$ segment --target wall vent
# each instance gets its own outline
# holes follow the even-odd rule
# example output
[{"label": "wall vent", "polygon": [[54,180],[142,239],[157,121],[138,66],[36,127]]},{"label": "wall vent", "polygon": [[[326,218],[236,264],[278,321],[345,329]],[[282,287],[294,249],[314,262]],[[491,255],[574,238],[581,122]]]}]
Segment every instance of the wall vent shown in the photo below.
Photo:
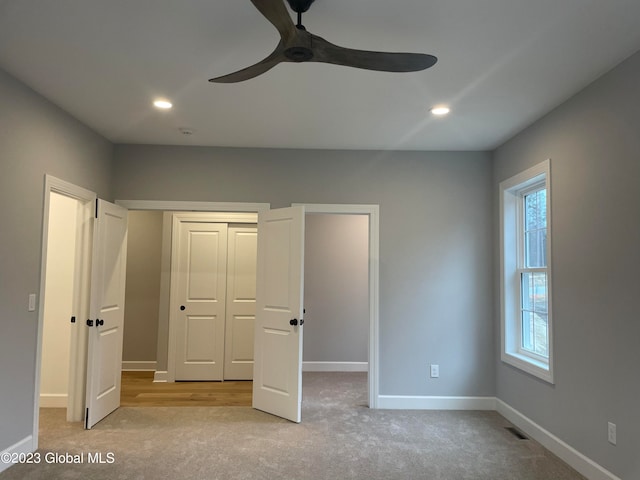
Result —
[{"label": "wall vent", "polygon": [[506,430],[516,437],[521,440],[529,440],[529,439],[526,435],[516,428],[514,427],[505,427]]}]

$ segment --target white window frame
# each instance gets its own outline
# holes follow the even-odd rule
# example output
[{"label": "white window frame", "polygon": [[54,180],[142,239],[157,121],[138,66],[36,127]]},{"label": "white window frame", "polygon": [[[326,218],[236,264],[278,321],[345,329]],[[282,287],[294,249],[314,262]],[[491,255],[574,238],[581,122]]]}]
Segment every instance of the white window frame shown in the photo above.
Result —
[{"label": "white window frame", "polygon": [[[501,360],[506,363],[553,384],[553,354],[551,250],[551,193],[550,160],[546,160],[500,183],[500,262],[501,314]],[[548,358],[525,350],[521,348],[521,281],[520,276],[523,252],[520,232],[523,195],[542,185],[546,188],[547,202],[547,222],[546,265],[547,281],[548,333]]]}]

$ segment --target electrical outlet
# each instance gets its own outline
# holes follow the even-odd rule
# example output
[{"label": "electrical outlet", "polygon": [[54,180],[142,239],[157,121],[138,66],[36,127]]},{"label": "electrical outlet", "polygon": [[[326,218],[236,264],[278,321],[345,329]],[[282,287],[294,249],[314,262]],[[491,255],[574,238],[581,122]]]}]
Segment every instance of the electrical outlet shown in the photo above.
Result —
[{"label": "electrical outlet", "polygon": [[616,424],[609,422],[608,423],[608,440],[612,445],[616,445],[617,443],[617,439]]},{"label": "electrical outlet", "polygon": [[28,311],[31,312],[35,311],[36,307],[36,294],[29,294],[28,299]]},{"label": "electrical outlet", "polygon": [[437,364],[431,364],[430,367],[430,377],[433,378],[439,378],[439,365]]}]

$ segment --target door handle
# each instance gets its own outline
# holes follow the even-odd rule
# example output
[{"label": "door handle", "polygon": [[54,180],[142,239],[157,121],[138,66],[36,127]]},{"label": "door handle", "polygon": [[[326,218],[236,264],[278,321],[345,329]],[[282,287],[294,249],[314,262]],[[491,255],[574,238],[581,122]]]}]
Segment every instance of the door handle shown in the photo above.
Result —
[{"label": "door handle", "polygon": [[187,308],[183,305],[181,305],[180,308],[181,311],[183,311]]},{"label": "door handle", "polygon": [[96,327],[98,327],[104,325],[104,320],[102,319],[97,319],[96,322]]},{"label": "door handle", "polygon": [[290,323],[291,326],[295,326],[300,325],[301,327],[304,323],[304,319],[300,319],[300,320],[293,318],[295,319],[291,319],[289,323]]}]

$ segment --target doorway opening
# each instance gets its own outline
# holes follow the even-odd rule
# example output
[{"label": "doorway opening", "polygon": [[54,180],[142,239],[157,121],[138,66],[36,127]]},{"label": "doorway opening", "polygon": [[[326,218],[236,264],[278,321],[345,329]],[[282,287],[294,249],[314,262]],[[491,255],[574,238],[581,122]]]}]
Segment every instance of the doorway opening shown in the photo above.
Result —
[{"label": "doorway opening", "polygon": [[[79,218],[82,203],[77,199],[52,191],[49,198],[48,251],[53,254],[47,256],[46,271],[46,288],[43,293],[44,299],[40,388],[40,407],[68,408],[69,400],[75,396],[69,392],[75,384],[69,381],[71,366],[77,363],[71,361],[71,354],[77,350],[72,347],[72,334],[76,334],[77,330],[71,328],[76,321],[74,304],[77,300],[74,291],[76,287],[78,268],[77,254],[80,250],[76,249]],[[67,411],[67,418],[73,418],[72,407]]]},{"label": "doorway opening", "polygon": [[[369,298],[369,214],[309,213],[306,217],[305,252],[305,324],[303,370],[307,372],[368,372]],[[132,397],[123,391],[127,403],[155,405],[164,400],[169,404],[189,405],[187,386],[159,384],[164,381],[181,380],[171,368],[176,360],[176,343],[182,342],[183,336],[175,334],[177,320],[169,314],[181,314],[175,308],[168,310],[169,301],[160,300],[169,296],[169,282],[160,279],[161,271],[170,274],[171,252],[171,229],[166,228],[179,220],[204,231],[197,223],[212,224],[231,218],[238,221],[243,214],[246,221],[256,221],[245,214],[195,212],[191,213],[145,210],[130,210],[129,220],[128,272],[123,367],[123,381],[125,386],[128,380],[135,382],[132,389],[137,395]],[[194,405],[208,401],[204,392],[220,392],[222,398],[227,387],[192,383],[193,392],[189,397]],[[225,374],[225,380],[250,380],[253,376],[239,378]],[[251,327],[251,352],[244,358],[252,358],[253,323]],[[248,289],[244,289],[245,304],[250,297]],[[165,229],[164,242],[160,238],[164,224]],[[195,380],[214,381],[206,376]],[[229,315],[227,315],[227,333],[229,333]],[[129,370],[147,370],[147,372],[129,372]],[[157,382],[152,384],[151,370]],[[143,385],[136,379],[144,379]]]},{"label": "doorway opening", "polygon": [[[366,351],[364,358],[349,356],[341,358],[339,362],[325,360],[321,358],[306,358],[307,364],[303,367],[307,371],[329,371],[333,370],[368,371],[367,392],[369,408],[377,408],[378,386],[377,368],[378,308],[378,226],[379,207],[375,205],[349,205],[305,204],[305,210],[309,217],[315,214],[324,214],[328,216],[356,216],[366,221],[366,239],[368,243],[368,255],[366,260],[368,276],[365,287],[367,304],[364,335],[361,334],[359,352]],[[115,203],[132,210],[144,210],[210,212],[258,212],[269,209],[269,204],[250,204],[191,202],[173,202],[126,200],[120,200]],[[168,381],[169,377],[167,361],[169,319],[168,320],[168,298],[165,305],[160,305],[158,332],[157,359],[156,370],[154,378],[156,382]],[[163,267],[161,281],[167,290],[169,285],[168,268]],[[307,313],[310,322],[314,315],[309,309]],[[132,361],[131,366],[145,363]],[[366,345],[362,349],[362,339]],[[163,322],[163,315],[167,316]],[[363,307],[359,306],[361,313]]]},{"label": "doorway opening", "polygon": [[89,296],[93,232],[92,220],[97,194],[51,176],[47,175],[45,179],[40,293],[38,321],[33,433],[34,444],[37,449],[40,406],[66,408],[67,421],[81,421],[84,413],[86,366],[88,338],[83,324],[89,316]]}]

